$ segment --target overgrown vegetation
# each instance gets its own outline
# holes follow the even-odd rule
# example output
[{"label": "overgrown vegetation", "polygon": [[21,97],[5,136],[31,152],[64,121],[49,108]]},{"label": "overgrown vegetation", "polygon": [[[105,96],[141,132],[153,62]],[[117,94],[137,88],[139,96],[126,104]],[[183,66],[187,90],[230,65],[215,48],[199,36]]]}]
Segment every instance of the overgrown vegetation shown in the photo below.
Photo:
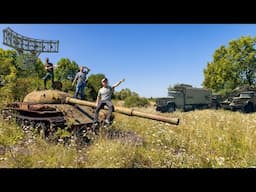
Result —
[{"label": "overgrown vegetation", "polygon": [[101,84],[101,80],[106,77],[105,76],[104,74],[92,74],[88,77],[85,93],[86,100],[93,101],[95,101],[97,97],[98,91],[101,87],[102,86]]},{"label": "overgrown vegetation", "polygon": [[[143,139],[143,144],[137,146],[129,142],[125,142],[121,139],[110,139],[100,135],[88,146],[80,149],[71,145],[66,147],[61,144],[56,144],[48,143],[38,137],[32,142],[26,139],[26,135],[23,134],[15,123],[11,122],[0,121],[0,167],[51,167],[56,168],[64,167],[81,168],[85,167],[98,168],[166,168],[174,167],[179,168],[193,168],[197,167],[204,168],[212,167],[216,168],[225,167],[256,167],[256,129],[254,119],[256,118],[256,114],[242,114],[238,112],[234,112],[219,110],[202,110],[184,113],[178,112],[163,115],[167,116],[176,116],[180,118],[181,122],[179,126],[171,125],[164,123],[160,123],[156,121],[127,116],[119,114],[115,114],[115,120],[114,124],[115,129],[120,129],[124,131],[131,131],[135,133]],[[143,111],[153,112],[153,108],[149,107]]]},{"label": "overgrown vegetation", "polygon": [[115,92],[113,98],[117,100],[121,100],[124,101],[124,106],[127,107],[146,107],[150,105],[149,99],[141,97],[140,97],[138,93],[134,92],[127,88],[125,88],[118,92]]},{"label": "overgrown vegetation", "polygon": [[[180,125],[176,126],[151,120],[127,116],[116,113],[113,128],[116,130],[132,132],[144,141],[139,145],[119,139],[105,137],[101,132],[88,146],[81,148],[75,145],[68,145],[49,143],[37,136],[31,139],[28,135],[22,132],[20,127],[14,121],[5,121],[0,116],[0,168],[7,168],[65,168],[173,168],[193,168],[197,167],[204,168],[237,167],[241,168],[256,167],[256,128],[255,123],[256,113],[250,114],[219,110],[198,110],[185,113],[179,112],[160,114],[169,117],[177,116],[180,120]],[[255,80],[255,52],[254,45],[255,39],[248,37],[244,37],[236,41],[232,41],[227,48],[223,46],[216,50],[213,61],[209,63],[204,72],[205,76],[204,86],[211,88],[218,93],[227,94],[236,86],[242,84],[253,84]],[[28,92],[42,87],[42,78],[45,73],[42,62],[38,60],[35,68],[28,73],[21,70],[16,61],[16,55],[14,51],[0,49],[0,79],[1,83],[0,94],[0,110],[7,102],[16,101],[21,101]],[[148,99],[142,97],[127,88],[115,93],[115,99],[124,101],[122,105],[146,112],[158,114]],[[64,89],[75,91],[71,83],[78,66],[75,62],[68,59],[61,59],[58,63],[59,67],[56,72],[57,79],[62,81]],[[93,74],[89,76],[86,92],[86,98],[92,101],[96,99],[98,89],[102,86],[100,80],[106,76],[103,74]],[[58,130],[57,136],[65,137],[68,133],[64,130]]]},{"label": "overgrown vegetation", "polygon": [[145,107],[149,106],[149,102],[148,99],[139,97],[140,96],[131,96],[127,97],[124,101],[124,106],[127,107]]}]

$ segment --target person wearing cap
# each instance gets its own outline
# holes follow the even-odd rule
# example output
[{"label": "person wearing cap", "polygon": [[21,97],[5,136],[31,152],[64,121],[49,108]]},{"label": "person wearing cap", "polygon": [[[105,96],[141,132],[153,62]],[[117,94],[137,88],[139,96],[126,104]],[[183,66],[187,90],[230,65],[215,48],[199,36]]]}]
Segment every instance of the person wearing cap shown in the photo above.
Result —
[{"label": "person wearing cap", "polygon": [[108,83],[108,79],[106,78],[104,78],[101,80],[102,86],[103,87],[99,89],[97,98],[96,103],[95,117],[94,122],[97,123],[98,123],[98,121],[99,111],[106,105],[108,108],[108,113],[105,122],[106,124],[110,124],[111,123],[110,120],[112,113],[114,109],[114,107],[111,101],[111,97],[114,90],[114,88],[115,88],[121,84],[121,83],[125,81],[125,79],[123,79],[118,82],[112,86],[109,86]]},{"label": "person wearing cap", "polygon": [[[82,101],[85,97],[84,96],[84,89],[86,85],[86,78],[87,74],[91,71],[90,70],[89,68],[85,66],[81,66],[80,69],[80,70],[76,75],[73,81],[72,85],[73,87],[76,82],[77,82],[76,89],[75,93],[74,98],[78,98],[78,94],[80,93],[80,97]],[[87,70],[84,70],[85,69]]]}]

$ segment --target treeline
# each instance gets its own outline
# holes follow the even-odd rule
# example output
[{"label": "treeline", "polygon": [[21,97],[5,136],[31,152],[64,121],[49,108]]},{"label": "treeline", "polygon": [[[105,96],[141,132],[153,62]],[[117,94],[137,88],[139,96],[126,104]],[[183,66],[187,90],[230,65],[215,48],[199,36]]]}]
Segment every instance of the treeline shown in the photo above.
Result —
[{"label": "treeline", "polygon": [[215,92],[220,94],[224,96],[228,95],[234,89],[239,86],[243,86],[247,85],[255,88],[256,78],[256,37],[243,36],[238,39],[230,41],[227,46],[223,45],[216,49],[213,55],[213,60],[207,64],[207,66],[204,70],[204,81],[203,83],[204,87],[212,89]]},{"label": "treeline", "polygon": [[[5,103],[15,101],[22,101],[25,95],[34,90],[39,90],[43,89],[43,81],[42,79],[46,73],[44,68],[44,64],[39,57],[31,67],[24,69],[24,65],[15,51],[11,50],[6,50],[0,49],[0,95],[1,103]],[[79,66],[76,62],[71,60],[67,58],[61,58],[57,63],[54,69],[54,76],[55,81],[60,81],[62,84],[62,90],[74,94],[75,86],[72,86],[72,82],[76,74],[79,70]],[[149,105],[149,101],[145,98],[140,97],[137,93],[133,92],[129,89],[126,88],[121,90],[120,92],[114,92],[113,98],[119,100],[123,100],[126,107],[144,107]],[[86,87],[85,92],[86,100],[95,101],[97,96],[98,91],[101,86],[101,80],[106,76],[103,74],[90,74],[88,78]],[[50,89],[50,80],[47,85]]]},{"label": "treeline", "polygon": [[148,99],[141,97],[135,92],[132,92],[130,89],[126,88],[127,89],[123,89],[119,92],[115,92],[114,97],[116,99],[120,100],[124,100],[124,106],[127,107],[146,107],[150,104]]}]

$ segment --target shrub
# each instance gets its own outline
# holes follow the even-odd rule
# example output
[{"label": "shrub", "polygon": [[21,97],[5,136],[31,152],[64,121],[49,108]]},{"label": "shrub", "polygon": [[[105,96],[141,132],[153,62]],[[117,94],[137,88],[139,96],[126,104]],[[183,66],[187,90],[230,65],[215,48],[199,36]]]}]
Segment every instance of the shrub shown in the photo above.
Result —
[{"label": "shrub", "polygon": [[101,87],[101,80],[106,77],[105,76],[104,74],[93,74],[88,77],[88,79],[87,84],[85,90],[85,94],[86,100],[93,101],[95,101],[97,97],[98,91]]},{"label": "shrub", "polygon": [[125,100],[127,98],[131,96],[138,96],[136,97],[140,96],[135,92],[132,92],[130,89],[126,88],[124,89],[123,89],[119,92],[115,92],[113,96],[113,98],[121,100]]},{"label": "shrub", "polygon": [[65,79],[61,81],[62,85],[62,90],[65,91],[69,92],[69,91],[73,93],[75,92],[75,86],[72,86],[72,81],[70,80]]},{"label": "shrub", "polygon": [[149,106],[149,102],[146,98],[142,98],[137,96],[129,96],[131,97],[127,97],[124,102],[124,106],[127,107],[145,107]]},{"label": "shrub", "polygon": [[6,84],[0,89],[1,93],[1,99],[5,99],[9,101],[22,101],[25,96],[30,92],[39,88],[42,87],[43,82],[44,81],[38,78],[17,78],[17,79],[10,82]]}]

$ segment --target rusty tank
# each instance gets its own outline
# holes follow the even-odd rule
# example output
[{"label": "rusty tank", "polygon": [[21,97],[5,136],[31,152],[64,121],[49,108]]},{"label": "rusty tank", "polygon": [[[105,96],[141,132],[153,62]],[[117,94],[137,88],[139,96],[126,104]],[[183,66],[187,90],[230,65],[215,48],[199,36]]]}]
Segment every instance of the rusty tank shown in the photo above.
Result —
[{"label": "rusty tank", "polygon": [[[60,139],[54,134],[60,129],[65,129],[69,133],[71,137],[75,138],[76,142],[83,142],[88,143],[90,139],[92,132],[95,133],[98,129],[100,127],[93,124],[94,115],[94,111],[92,107],[83,106],[74,104],[69,104],[65,102],[66,97],[71,97],[68,93],[56,90],[45,90],[43,91],[34,91],[25,96],[23,102],[16,102],[8,104],[6,108],[4,108],[2,112],[5,119],[15,118],[18,125],[20,125],[25,132],[29,130],[33,129],[33,131],[41,134],[43,138],[48,139],[54,138],[55,139]],[[100,114],[99,118],[103,121],[105,117],[105,113],[103,110]]]},{"label": "rusty tank", "polygon": [[[72,98],[68,93],[57,90],[46,90],[42,91],[34,91],[25,96],[23,102],[16,102],[8,104],[6,108],[3,111],[3,115],[6,119],[14,117],[19,125],[26,131],[26,129],[34,129],[34,131],[41,133],[44,138],[50,138],[59,129],[66,129],[73,137],[78,138],[79,142],[89,142],[90,138],[88,133],[97,133],[97,131],[102,124],[96,125],[93,122],[95,114],[95,103],[87,101]],[[169,118],[157,115],[149,114],[137,111],[132,109],[120,107],[115,107],[115,112],[131,116],[136,116],[165,122],[177,125],[179,124],[179,118]],[[102,122],[106,119],[107,110],[100,110],[99,119]],[[112,114],[112,121],[114,117]]]}]

